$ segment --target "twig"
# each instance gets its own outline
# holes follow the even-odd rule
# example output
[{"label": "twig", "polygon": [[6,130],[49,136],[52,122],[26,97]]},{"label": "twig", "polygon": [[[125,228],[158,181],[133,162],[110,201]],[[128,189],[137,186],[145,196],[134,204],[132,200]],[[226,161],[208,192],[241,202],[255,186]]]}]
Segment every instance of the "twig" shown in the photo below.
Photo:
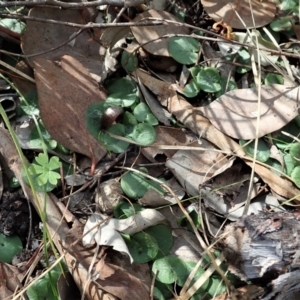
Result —
[{"label": "twig", "polygon": [[[251,45],[239,42],[234,40],[230,40],[214,32],[201,28],[191,25],[185,23],[181,23],[176,21],[170,20],[165,20],[165,22],[170,23],[176,24],[180,26],[187,27],[194,30],[201,31],[209,35],[214,36],[219,39],[213,39],[208,37],[196,35],[186,35],[182,34],[170,35],[165,35],[157,39],[168,38],[172,36],[177,36],[192,37],[196,39],[211,40],[217,42],[223,42],[225,41],[231,44],[239,45],[245,47],[255,50],[264,51],[270,53],[270,55],[276,55],[281,56],[291,57],[299,59],[300,55],[271,49],[257,47],[256,45]],[[153,40],[149,42],[153,42],[155,40]]]},{"label": "twig", "polygon": [[[149,26],[162,25],[164,22],[164,20],[160,20],[156,18],[152,18],[153,21],[147,22],[138,22],[116,23],[94,23],[90,22],[86,24],[81,24],[69,22],[59,21],[58,20],[41,18],[36,17],[26,16],[19,14],[12,14],[0,13],[0,17],[17,19],[22,20],[27,20],[39,22],[43,22],[52,24],[57,25],[61,25],[85,29],[92,28],[101,28],[118,27],[139,26]],[[147,20],[151,20],[151,18],[147,18]]]},{"label": "twig", "polygon": [[36,1],[0,1],[0,7],[24,6],[28,6],[32,7],[37,6],[45,6],[43,5],[55,6],[65,8],[70,8],[79,9],[85,7],[94,7],[102,5],[109,5],[120,6],[131,7],[139,5],[144,3],[148,1],[144,0],[102,0],[86,2],[66,2],[51,0],[38,0]]},{"label": "twig", "polygon": [[[88,26],[91,24],[89,23],[87,24],[83,24],[80,26],[81,28],[78,32],[73,35],[66,41],[57,46],[56,46],[45,51],[40,52],[27,55],[20,54],[14,53],[4,50],[0,50],[0,53],[3,53],[12,56],[22,57],[26,58],[33,57],[45,54],[53,51],[60,48],[69,43],[82,33],[85,29],[88,29],[92,27]],[[112,25],[112,27],[116,27],[121,26],[119,27],[130,26],[135,26],[138,24],[136,23],[131,22],[131,23],[119,23],[111,24],[111,22],[108,27]],[[146,25],[147,27],[149,24],[154,25],[158,25],[154,23],[145,22],[144,24],[148,24]],[[56,21],[54,20],[47,20],[43,19],[43,20],[48,21]],[[78,25],[80,24],[73,23],[72,24]],[[158,22],[159,25],[163,22]],[[107,25],[109,24],[101,24],[103,25]],[[143,26],[145,25],[137,25],[139,26]],[[66,22],[62,22],[60,23],[64,23]]]}]

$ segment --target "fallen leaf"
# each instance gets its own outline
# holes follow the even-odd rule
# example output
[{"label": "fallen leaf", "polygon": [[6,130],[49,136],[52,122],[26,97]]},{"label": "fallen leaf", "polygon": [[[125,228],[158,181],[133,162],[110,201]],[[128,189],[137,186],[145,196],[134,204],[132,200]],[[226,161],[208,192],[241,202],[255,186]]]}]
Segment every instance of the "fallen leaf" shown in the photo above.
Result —
[{"label": "fallen leaf", "polygon": [[24,277],[25,272],[22,273],[17,267],[1,262],[0,263],[0,299],[11,299],[12,296],[15,291],[22,288],[22,284],[20,282],[25,276]]},{"label": "fallen leaf", "polygon": [[61,60],[61,66],[56,65],[51,61],[40,58],[35,61],[35,76],[38,94],[38,100],[41,118],[46,129],[54,139],[70,150],[83,154],[98,162],[107,152],[94,137],[88,132],[85,121],[85,116],[88,106],[99,101],[104,101],[106,97],[105,93],[99,90],[98,85],[92,78],[86,68],[74,58],[69,56],[63,56]]},{"label": "fallen leaf", "polygon": [[111,246],[117,251],[122,253],[126,253],[130,258],[131,262],[133,262],[133,259],[130,254],[128,248],[121,235],[120,232],[132,235],[145,229],[151,226],[157,225],[165,220],[164,216],[154,209],[146,209],[132,216],[125,219],[121,219],[109,218],[103,214],[94,214],[90,216],[84,227],[83,240],[83,245],[92,244],[94,240],[98,245],[102,245]]},{"label": "fallen leaf", "polygon": [[115,228],[114,224],[119,220],[115,219],[108,219],[107,215],[94,214],[89,217],[86,223],[84,229],[83,245],[94,244],[93,240],[100,246],[112,246],[114,250],[119,252],[123,254],[127,254],[132,264],[133,259],[124,240],[119,232]]},{"label": "fallen leaf", "polygon": [[100,260],[95,267],[94,274],[99,274],[99,278],[97,282],[100,288],[122,300],[149,300],[151,282],[151,278],[150,276],[151,272],[148,264],[143,264],[131,263],[120,254],[112,250],[108,250],[103,264]]},{"label": "fallen leaf", "polygon": [[[92,73],[96,74],[101,77],[101,81],[105,79],[106,73],[103,62],[100,58],[99,50],[100,46],[98,42],[94,40],[89,30],[84,30],[73,40],[75,43],[73,47],[69,44],[62,45],[78,32],[78,28],[59,24],[54,24],[36,21],[28,20],[21,44],[23,52],[27,57],[28,62],[33,68],[36,60],[42,58],[52,60],[59,58],[64,55],[69,55],[75,58],[80,62]],[[82,24],[86,24],[87,22],[80,12],[80,10],[64,9],[49,7],[35,7],[29,11],[29,16],[35,18],[50,19],[60,21]],[[31,54],[42,53],[38,56],[29,57]]]},{"label": "fallen leaf", "polygon": [[200,186],[207,181],[218,174],[226,169],[231,167],[234,160],[229,161],[223,154],[215,151],[215,147],[207,141],[202,139],[200,146],[197,142],[190,145],[190,146],[198,147],[202,150],[180,150],[170,159],[166,163],[166,165],[185,189],[189,195],[194,196],[199,195],[200,191]]},{"label": "fallen leaf", "polygon": [[[201,137],[201,139],[206,139],[218,147],[225,152],[231,152],[243,159],[248,166],[253,167],[252,158],[247,156],[239,144],[212,125],[207,118],[203,116],[203,112],[201,113],[198,108],[195,108],[182,97],[176,94],[172,85],[163,82],[151,76],[145,72],[138,70],[137,73],[142,83],[150,89],[158,98],[164,106],[167,106],[170,113],[174,114],[178,121],[182,122],[185,126]],[[256,163],[255,167],[255,171],[270,187],[273,190],[278,194],[288,199],[296,197],[297,201],[299,199],[300,191],[294,186],[292,182],[285,178],[280,177],[267,168]],[[163,88],[164,94],[161,89],[161,88]]]},{"label": "fallen leaf", "polygon": [[175,88],[170,84],[157,79],[148,74],[147,72],[141,69],[136,69],[134,73],[133,73],[145,86],[149,88],[152,93],[156,95],[158,99],[163,106],[167,106],[167,105],[169,98],[175,97],[177,96]]},{"label": "fallen leaf", "polygon": [[[138,203],[143,206],[152,207],[158,207],[166,205],[175,204],[177,203],[175,198],[169,193],[162,195],[155,190],[153,189],[149,189],[142,198],[138,200]],[[172,190],[179,200],[182,200],[185,194],[184,190],[178,182],[175,177],[173,177],[165,183]]]},{"label": "fallen leaf", "polygon": [[[118,299],[125,300],[132,300],[149,299],[149,292],[151,281],[149,267],[146,263],[143,265],[132,263],[123,255],[110,248],[101,247],[98,255],[95,255],[95,247],[83,247],[82,243],[78,243],[78,239],[82,234],[81,227],[77,226],[73,226],[68,235],[66,242],[64,242],[66,254],[71,253],[72,257],[69,263],[75,263],[75,267],[73,266],[71,273],[81,291],[85,291],[85,297],[89,300],[103,299],[104,300]],[[85,285],[89,285],[89,289],[83,290]],[[107,296],[104,292],[109,293]]]},{"label": "fallen leaf", "polygon": [[155,96],[147,89],[145,87],[142,83],[139,82],[139,87],[142,94],[145,100],[152,112],[159,121],[163,124],[167,126],[170,126],[171,124],[170,120],[172,116],[171,115],[167,110],[163,108]]},{"label": "fallen leaf", "polygon": [[[228,92],[205,107],[199,107],[195,110],[207,117],[214,126],[224,133],[234,138],[247,140],[255,138],[257,124],[258,108],[258,88],[250,88],[248,89],[241,89]],[[277,84],[267,85],[261,87],[260,123],[258,132],[259,138],[281,128],[298,115],[299,95],[299,87],[289,87]]]},{"label": "fallen leaf", "polygon": [[[25,95],[32,90],[34,90],[36,89],[36,85],[32,82],[31,82],[27,79],[18,75],[19,76],[13,76],[13,74],[11,78],[14,84],[21,93],[23,95]],[[16,64],[15,68],[25,74],[32,78],[33,78],[33,71],[28,65],[25,61],[20,61]]]},{"label": "fallen leaf", "polygon": [[[245,25],[248,28],[254,28],[261,27],[268,24],[272,21],[274,17],[276,12],[276,8],[275,4],[270,1],[266,0],[261,1],[259,0],[251,0],[251,8],[248,0],[200,0],[205,10],[210,17],[217,22],[222,21],[230,26],[234,28],[241,29],[245,29]],[[255,22],[253,24],[252,13],[253,11],[253,17]],[[244,24],[240,21],[240,17],[243,20]],[[252,6],[252,12],[250,11]]]},{"label": "fallen leaf", "polygon": [[[131,30],[135,38],[140,45],[146,50],[152,54],[157,55],[170,57],[167,45],[168,43],[168,38],[160,38],[163,36],[169,34],[175,35],[178,34],[189,34],[189,29],[186,27],[180,26],[180,24],[175,24],[168,23],[163,25],[149,26],[139,26],[131,27]],[[169,13],[164,11],[157,11],[152,9],[138,15],[132,22],[146,21],[147,18],[155,18],[161,20],[169,20],[177,22],[182,23],[180,19]]]},{"label": "fallen leaf", "polygon": [[179,227],[177,222],[183,215],[182,211],[177,205],[175,206],[162,208],[160,211],[165,217],[169,225],[172,229],[173,241],[174,241],[173,246],[170,252],[171,255],[175,255],[184,261],[191,261],[198,262],[201,258],[201,254],[203,250],[200,246],[197,238],[194,233],[182,227]]},{"label": "fallen leaf", "polygon": [[142,148],[141,151],[146,158],[150,161],[155,163],[159,161],[156,160],[156,156],[160,154],[164,154],[167,158],[171,158],[178,150],[174,149],[163,149],[168,147],[172,148],[172,146],[185,146],[189,144],[195,140],[195,138],[184,131],[184,130],[177,128],[158,126],[155,127],[156,135],[156,140],[151,146]]}]

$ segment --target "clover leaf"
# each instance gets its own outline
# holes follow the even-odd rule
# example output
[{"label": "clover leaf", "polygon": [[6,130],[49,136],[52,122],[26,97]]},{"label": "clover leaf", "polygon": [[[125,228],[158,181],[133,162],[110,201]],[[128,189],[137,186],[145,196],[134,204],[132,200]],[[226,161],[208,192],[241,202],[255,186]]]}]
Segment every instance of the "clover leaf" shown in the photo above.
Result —
[{"label": "clover leaf", "polygon": [[51,191],[57,184],[60,177],[59,169],[61,165],[58,157],[54,156],[49,160],[48,156],[42,152],[35,158],[35,162],[30,165],[28,169],[29,174],[32,176],[33,183],[35,188],[39,191]]}]

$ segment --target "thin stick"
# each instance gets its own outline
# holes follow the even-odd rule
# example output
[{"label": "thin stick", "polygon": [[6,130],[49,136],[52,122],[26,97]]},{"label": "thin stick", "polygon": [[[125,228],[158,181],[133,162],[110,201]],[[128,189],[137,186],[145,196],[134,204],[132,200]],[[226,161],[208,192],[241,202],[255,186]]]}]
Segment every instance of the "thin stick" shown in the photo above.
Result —
[{"label": "thin stick", "polygon": [[149,22],[145,21],[139,22],[114,23],[96,23],[90,22],[86,24],[81,24],[69,22],[54,20],[56,19],[48,19],[36,17],[27,16],[19,14],[12,14],[0,13],[0,17],[17,19],[22,20],[41,22],[48,23],[56,25],[61,25],[85,29],[92,28],[103,28],[118,27],[139,26],[149,26],[162,25],[164,22],[164,20],[155,18],[148,18],[146,19],[150,21]]},{"label": "thin stick", "polygon": [[94,7],[102,5],[107,5],[122,6],[131,7],[148,2],[144,0],[102,0],[86,2],[77,2],[79,3],[73,2],[66,2],[51,0],[38,0],[36,1],[1,1],[0,3],[0,7],[24,6],[28,6],[32,7],[37,6],[43,6],[47,5],[51,6],[55,6],[63,8],[68,8],[79,9],[85,7]]}]

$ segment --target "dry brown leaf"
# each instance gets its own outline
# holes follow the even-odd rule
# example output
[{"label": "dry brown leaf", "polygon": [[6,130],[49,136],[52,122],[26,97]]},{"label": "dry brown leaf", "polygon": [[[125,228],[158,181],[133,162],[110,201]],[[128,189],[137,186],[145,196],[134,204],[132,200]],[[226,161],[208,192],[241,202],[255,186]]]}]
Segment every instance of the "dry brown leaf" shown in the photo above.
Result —
[{"label": "dry brown leaf", "polygon": [[268,0],[252,0],[251,3],[255,22],[253,25],[253,22],[249,0],[200,0],[205,10],[211,18],[217,22],[223,21],[230,26],[234,28],[241,29],[245,29],[245,27],[237,15],[238,14],[244,22],[247,28],[254,28],[261,27],[268,24],[272,21],[274,17],[276,12],[276,8],[275,4]]},{"label": "dry brown leaf", "polygon": [[[36,89],[36,85],[25,78],[18,75],[12,74],[12,80],[17,89],[20,91],[22,95],[25,95],[32,90],[34,90]],[[15,68],[19,71],[20,71],[33,78],[33,71],[28,65],[25,61],[20,61],[16,64]]]},{"label": "dry brown leaf", "polygon": [[162,107],[160,102],[158,101],[156,96],[151,93],[141,82],[138,82],[140,91],[149,107],[151,111],[159,121],[161,123],[167,126],[171,126],[170,118],[171,120],[171,115],[166,109]]},{"label": "dry brown leaf", "polygon": [[[167,106],[170,113],[174,114],[178,121],[182,122],[187,127],[200,137],[209,141],[221,149],[226,152],[231,152],[245,160],[245,163],[252,167],[252,159],[246,155],[242,148],[232,139],[224,134],[212,125],[207,118],[206,118],[196,109],[183,98],[177,95],[173,87],[151,76],[145,72],[138,70],[137,73],[142,83],[146,85],[153,93],[157,95],[159,100],[162,99],[162,105]],[[296,196],[296,199],[300,199],[300,190],[295,187],[288,179],[279,177],[267,168],[256,163],[255,169],[256,173],[278,194],[286,198],[292,198]],[[161,88],[168,92],[165,94]],[[161,98],[162,94],[166,97]]]},{"label": "dry brown leaf", "polygon": [[[258,110],[258,88],[250,88],[248,89],[240,89],[228,92],[205,107],[200,107],[196,109],[211,121],[211,123],[222,132],[236,139],[254,139],[256,133]],[[280,129],[298,115],[299,95],[299,87],[289,87],[277,84],[267,85],[261,87],[261,101],[260,116],[259,137],[260,137]]]},{"label": "dry brown leaf", "polygon": [[20,282],[24,277],[25,272],[21,273],[20,271],[17,267],[1,262],[0,263],[0,299],[11,299],[12,296],[15,291],[22,288],[22,284]]},{"label": "dry brown leaf", "polygon": [[156,140],[151,146],[142,148],[141,150],[144,156],[150,161],[154,163],[158,161],[154,158],[159,154],[164,154],[168,158],[170,158],[178,151],[173,149],[160,149],[156,146],[164,145],[169,146],[185,146],[189,144],[195,140],[195,138],[185,132],[181,129],[169,127],[159,126],[155,127],[156,135]]},{"label": "dry brown leaf", "polygon": [[300,25],[298,25],[292,24],[293,29],[295,34],[298,41],[300,40]]},{"label": "dry brown leaf", "polygon": [[99,90],[98,85],[92,78],[86,68],[74,58],[69,56],[63,56],[61,60],[61,66],[56,65],[52,62],[41,58],[36,60],[35,65],[35,77],[37,86],[39,107],[41,117],[46,129],[54,139],[70,150],[83,154],[98,162],[107,152],[100,144],[88,131],[86,127],[85,114],[89,105],[100,101],[104,101],[106,97],[105,93]]},{"label": "dry brown leaf", "polygon": [[[99,51],[100,45],[93,38],[89,30],[85,30],[73,40],[75,43],[72,47],[71,43],[67,44],[55,50],[51,51],[50,50],[59,46],[69,40],[78,30],[78,28],[62,25],[28,20],[25,33],[22,37],[22,50],[25,55],[29,55],[48,51],[41,55],[27,58],[30,65],[34,68],[34,63],[37,58],[43,58],[51,60],[57,59],[64,55],[69,55],[75,58],[85,66],[90,72],[98,75],[103,80],[106,75],[103,62],[100,58]],[[65,9],[45,7],[36,7],[30,10],[29,15],[30,17],[34,17],[81,24],[87,24],[85,17],[81,14],[79,10]]]},{"label": "dry brown leaf", "polygon": [[170,159],[166,163],[166,165],[172,172],[187,192],[190,195],[194,196],[199,195],[200,191],[200,186],[218,174],[220,169],[223,171],[226,169],[231,167],[234,160],[229,161],[223,154],[215,151],[215,147],[209,142],[203,139],[202,138],[200,146],[197,142],[195,142],[189,146],[200,147],[204,150],[197,151],[193,150],[180,150]]},{"label": "dry brown leaf", "polygon": [[[159,38],[165,35],[170,34],[176,35],[177,34],[189,34],[189,29],[185,27],[176,24],[168,24],[152,26],[141,26],[131,27],[132,32],[138,43],[151,54],[170,57],[168,50],[168,39],[166,38],[161,39]],[[140,14],[133,20],[134,22],[145,21],[146,18],[155,18],[161,20],[171,20],[177,22],[182,23],[180,19],[169,13],[164,11],[157,11],[152,9]]]},{"label": "dry brown leaf", "polygon": [[177,97],[176,91],[173,86],[168,83],[164,82],[153,77],[143,70],[141,69],[137,69],[134,73],[135,76],[139,78],[142,83],[151,90],[151,92],[155,94],[160,102],[163,106],[167,106],[168,100],[173,97]]},{"label": "dry brown leaf", "polygon": [[[93,293],[97,293],[97,296],[88,299],[98,300],[102,299],[100,295],[105,292],[113,295],[122,300],[132,300],[149,299],[149,292],[151,283],[149,266],[146,264],[139,264],[133,263],[131,264],[128,258],[120,253],[109,248],[107,249],[103,248],[97,256],[95,263],[93,259],[95,248],[83,246],[82,243],[76,243],[76,237],[81,238],[83,233],[79,227],[75,228],[73,226],[64,244],[75,260],[81,264],[81,268],[73,271],[71,275],[76,276],[76,272],[80,273],[87,272],[94,262],[91,274],[94,278],[92,285],[94,289]],[[82,281],[79,287],[81,290],[85,286],[87,278],[83,281]],[[90,286],[85,292],[92,295]],[[112,299],[108,297],[107,299]]]}]

